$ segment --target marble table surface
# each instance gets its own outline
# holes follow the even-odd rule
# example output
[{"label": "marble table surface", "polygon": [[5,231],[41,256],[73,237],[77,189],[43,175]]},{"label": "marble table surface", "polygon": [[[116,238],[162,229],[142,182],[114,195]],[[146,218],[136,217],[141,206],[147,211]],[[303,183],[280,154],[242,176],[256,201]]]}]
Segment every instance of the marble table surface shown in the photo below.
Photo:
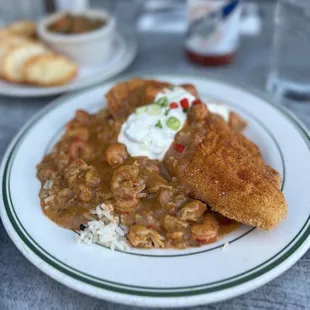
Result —
[{"label": "marble table surface", "polygon": [[[257,37],[243,37],[238,55],[234,64],[228,67],[213,69],[199,67],[190,63],[185,59],[183,49],[184,38],[182,34],[172,33],[158,34],[138,33],[139,52],[135,61],[126,71],[127,74],[137,74],[145,72],[182,74],[186,73],[213,74],[244,82],[257,88],[264,89],[266,76],[268,71],[272,37],[272,17],[273,5],[266,4],[261,7],[264,20],[263,33]],[[0,309],[29,309],[33,310],[46,309],[70,309],[74,310],[87,309],[108,309],[123,310],[132,308],[95,299],[76,292],[56,282],[41,272],[23,257],[9,238],[0,220]],[[242,296],[221,303],[197,307],[191,309],[218,309],[222,310],[265,309],[310,309],[310,250],[292,268],[268,284]],[[0,160],[11,139],[28,119],[55,97],[25,99],[21,98],[0,97]],[[298,102],[286,101],[282,103],[294,113],[310,128],[310,102]],[[126,16],[124,7],[117,7],[117,13],[125,20]]]}]

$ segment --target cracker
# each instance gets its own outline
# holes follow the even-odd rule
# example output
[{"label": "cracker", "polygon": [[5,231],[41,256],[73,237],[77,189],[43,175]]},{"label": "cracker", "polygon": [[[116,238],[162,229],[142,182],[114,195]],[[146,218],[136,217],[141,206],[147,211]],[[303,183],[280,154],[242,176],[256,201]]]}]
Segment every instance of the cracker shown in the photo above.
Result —
[{"label": "cracker", "polygon": [[41,86],[57,86],[66,84],[70,82],[76,76],[78,69],[77,65],[72,61],[66,57],[62,56],[58,54],[47,54],[45,53],[32,57],[25,62],[22,70],[24,80],[29,83]]},{"label": "cracker", "polygon": [[2,61],[2,70],[3,78],[10,82],[19,83],[23,82],[23,77],[22,70],[24,63],[26,63],[28,59],[32,58],[34,56],[45,53],[47,50],[42,44],[32,44],[25,44],[12,48],[7,52],[5,54]]},{"label": "cracker", "polygon": [[34,38],[36,35],[36,23],[32,21],[26,20],[21,20],[23,21],[18,21],[7,26],[7,30],[12,34],[30,38]]}]

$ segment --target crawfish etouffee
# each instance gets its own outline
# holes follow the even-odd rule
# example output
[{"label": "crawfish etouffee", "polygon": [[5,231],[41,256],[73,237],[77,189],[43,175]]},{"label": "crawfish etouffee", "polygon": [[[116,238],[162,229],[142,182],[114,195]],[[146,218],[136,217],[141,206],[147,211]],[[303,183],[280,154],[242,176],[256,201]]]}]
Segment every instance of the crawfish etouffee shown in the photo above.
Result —
[{"label": "crawfish etouffee", "polygon": [[66,126],[65,132],[60,140],[37,167],[37,175],[42,185],[39,195],[43,212],[54,222],[65,228],[83,231],[89,227],[89,223],[99,221],[97,209],[109,212],[109,216],[124,229],[124,236],[131,246],[142,248],[180,248],[194,247],[215,242],[238,227],[240,223],[259,227],[263,229],[271,229],[284,219],[287,211],[287,206],[280,188],[281,178],[275,170],[265,164],[257,146],[244,137],[242,131],[247,125],[238,115],[213,102],[202,102],[194,86],[188,84],[177,86],[162,82],[138,79],[133,79],[115,85],[106,95],[108,108],[92,115],[81,110],[76,111],[75,116]]}]

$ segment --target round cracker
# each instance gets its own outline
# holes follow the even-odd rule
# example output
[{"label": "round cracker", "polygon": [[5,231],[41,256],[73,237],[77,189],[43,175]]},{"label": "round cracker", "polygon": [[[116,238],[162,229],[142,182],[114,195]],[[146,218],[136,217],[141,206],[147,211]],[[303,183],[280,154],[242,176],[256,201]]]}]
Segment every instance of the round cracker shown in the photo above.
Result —
[{"label": "round cracker", "polygon": [[23,82],[23,78],[22,69],[25,62],[32,57],[46,52],[46,48],[40,44],[30,43],[32,44],[23,44],[16,47],[11,48],[7,51],[3,57],[2,62],[2,73],[5,80],[15,83],[19,83]]},{"label": "round cracker", "polygon": [[64,85],[72,81],[77,74],[78,70],[78,67],[76,63],[64,56],[57,54],[45,53],[32,57],[24,64],[23,69],[23,76],[25,81],[31,84],[47,87]]}]

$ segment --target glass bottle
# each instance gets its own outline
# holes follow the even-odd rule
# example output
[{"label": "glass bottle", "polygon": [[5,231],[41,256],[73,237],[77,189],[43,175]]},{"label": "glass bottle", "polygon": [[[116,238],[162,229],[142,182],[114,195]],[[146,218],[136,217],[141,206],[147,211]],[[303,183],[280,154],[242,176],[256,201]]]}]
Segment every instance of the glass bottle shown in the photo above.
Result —
[{"label": "glass bottle", "polygon": [[187,0],[188,10],[188,28],[185,46],[187,55],[190,60],[201,65],[207,65],[211,66],[226,65],[231,63],[237,51],[239,44],[240,26],[239,28],[242,4],[242,0]]}]

